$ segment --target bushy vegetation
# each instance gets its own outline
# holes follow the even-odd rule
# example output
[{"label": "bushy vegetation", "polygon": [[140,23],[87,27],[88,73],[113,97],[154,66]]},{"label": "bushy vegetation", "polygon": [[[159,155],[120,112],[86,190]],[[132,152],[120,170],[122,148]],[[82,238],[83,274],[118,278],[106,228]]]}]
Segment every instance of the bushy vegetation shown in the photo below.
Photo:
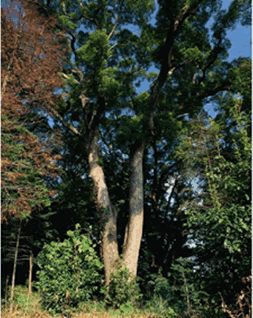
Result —
[{"label": "bushy vegetation", "polygon": [[132,278],[130,272],[123,263],[121,259],[119,259],[116,265],[116,269],[111,275],[111,280],[109,286],[105,286],[101,289],[105,296],[105,301],[108,305],[113,307],[122,309],[122,311],[132,309],[136,305],[137,305],[141,298],[140,289],[137,280]]},{"label": "bushy vegetation", "polygon": [[192,270],[192,263],[188,260],[179,257],[172,266],[171,272],[168,274],[168,278],[163,276],[160,271],[156,274],[151,275],[151,280],[147,283],[152,289],[152,294],[151,299],[146,302],[147,306],[159,314],[170,317],[204,317],[204,311],[207,316],[208,305],[206,301],[208,294],[200,290],[200,286],[197,285],[197,281],[194,278],[195,274]]},{"label": "bushy vegetation", "polygon": [[[147,284],[151,291],[151,297],[145,301],[140,293],[140,289],[136,280],[128,280],[131,276],[129,272],[119,259],[116,270],[113,274],[108,289],[103,286],[99,272],[102,267],[99,262],[90,240],[87,236],[81,234],[78,224],[76,230],[68,232],[69,239],[64,240],[64,242],[53,242],[45,247],[38,256],[37,261],[42,269],[38,272],[39,281],[36,285],[39,291],[29,295],[27,286],[15,286],[13,313],[8,312],[8,303],[2,301],[3,317],[21,317],[20,312],[25,317],[34,317],[42,313],[42,317],[48,317],[48,313],[54,316],[58,313],[62,317],[77,317],[84,318],[89,313],[99,313],[103,316],[124,317],[183,318],[223,317],[238,318],[241,314],[250,315],[251,311],[250,283],[251,277],[243,278],[244,288],[237,297],[237,303],[233,306],[227,305],[220,293],[220,297],[222,302],[220,308],[211,308],[208,303],[208,295],[199,282],[198,275],[192,271],[192,261],[181,258],[177,259],[168,277],[164,277],[159,269],[157,274],[152,274]],[[102,287],[100,292],[104,295],[104,301],[93,296]],[[67,256],[61,249],[67,247]],[[91,275],[85,275],[81,269],[87,272]],[[52,270],[56,266],[60,266],[56,270]],[[78,279],[82,279],[82,285]],[[70,269],[75,267],[75,271]]]},{"label": "bushy vegetation", "polygon": [[77,306],[79,302],[86,301],[92,298],[97,290],[101,279],[100,271],[103,267],[94,249],[95,246],[88,237],[80,233],[80,225],[76,224],[76,230],[66,232],[69,237],[62,242],[53,242],[46,244],[35,260],[40,268],[38,272],[38,280],[37,287],[42,297],[42,304],[43,308],[55,313],[63,312],[70,308]]}]

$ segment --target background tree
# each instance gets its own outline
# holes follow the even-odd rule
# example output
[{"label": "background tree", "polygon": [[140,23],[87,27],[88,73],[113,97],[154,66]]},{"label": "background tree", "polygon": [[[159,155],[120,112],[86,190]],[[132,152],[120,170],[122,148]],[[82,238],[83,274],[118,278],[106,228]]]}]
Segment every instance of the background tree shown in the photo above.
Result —
[{"label": "background tree", "polygon": [[[209,301],[217,306],[221,293],[228,305],[235,304],[238,296],[243,288],[242,278],[250,276],[251,263],[250,259],[251,249],[251,209],[250,194],[251,188],[250,184],[251,158],[250,117],[251,109],[250,104],[245,105],[244,97],[246,101],[248,96],[237,96],[228,93],[219,98],[219,112],[214,120],[205,120],[200,118],[192,121],[193,127],[180,147],[178,152],[184,159],[188,175],[197,178],[199,186],[195,198],[186,206],[187,222],[187,227],[196,246],[194,250],[195,259],[194,261],[196,274],[201,282],[205,278],[204,288],[209,294]],[[239,70],[243,71],[240,66]],[[245,65],[245,61],[241,65]]]},{"label": "background tree", "polygon": [[[54,161],[60,156],[52,156],[48,146],[30,131],[32,126],[42,126],[44,118],[42,113],[31,114],[28,104],[33,103],[45,104],[49,102],[55,104],[58,99],[52,92],[63,83],[57,75],[63,60],[63,52],[60,52],[60,45],[56,43],[57,35],[51,32],[53,20],[47,20],[40,18],[36,12],[35,7],[24,2],[18,13],[14,7],[15,3],[8,4],[2,12],[2,28],[3,32],[2,41],[2,162],[2,220],[6,220],[9,215],[19,217],[29,214],[33,208],[48,205],[50,201],[49,197],[55,193],[48,190],[43,179],[46,175],[56,176],[57,168]],[[13,18],[18,19],[14,24]],[[49,139],[56,138],[55,134]],[[60,143],[59,139],[54,142]]]},{"label": "background tree", "polygon": [[[10,299],[12,307],[17,266],[25,257],[19,252],[24,252],[24,245],[20,242],[22,225],[22,221],[34,210],[50,205],[50,198],[55,194],[55,190],[49,189],[46,183],[46,177],[56,178],[57,174],[57,167],[54,162],[60,155],[52,156],[49,147],[32,132],[32,126],[43,126],[44,122],[43,113],[31,113],[28,106],[29,103],[47,103],[49,99],[53,104],[59,100],[52,92],[63,83],[57,74],[64,59],[64,51],[60,52],[61,46],[55,41],[59,36],[52,32],[53,19],[46,20],[39,17],[35,7],[23,2],[19,3],[19,12],[15,8],[15,2],[10,3],[2,9],[2,17],[1,21],[2,33],[1,41],[2,47],[2,139],[1,181],[2,185],[1,206],[1,221],[11,222],[11,226],[3,238],[3,257],[11,248],[12,242],[6,238],[12,233],[16,223],[15,218],[20,218],[15,243],[15,252],[13,256],[12,286]],[[48,57],[57,58],[56,62],[50,61]],[[31,246],[28,242],[27,249],[31,252]],[[28,255],[24,260],[30,260]],[[11,258],[7,256],[8,263]],[[60,139],[54,141],[60,142]]]}]

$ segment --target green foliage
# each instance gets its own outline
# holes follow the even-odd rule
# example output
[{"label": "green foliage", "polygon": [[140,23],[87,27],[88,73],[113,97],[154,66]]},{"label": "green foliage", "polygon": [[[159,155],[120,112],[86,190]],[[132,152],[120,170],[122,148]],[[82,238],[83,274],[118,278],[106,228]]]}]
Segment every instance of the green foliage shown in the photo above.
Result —
[{"label": "green foliage", "polygon": [[148,287],[150,287],[151,288],[153,297],[157,298],[159,299],[160,297],[164,300],[168,299],[169,293],[170,284],[168,279],[162,276],[160,269],[158,274],[151,274],[150,277],[151,278],[148,282]]},{"label": "green foliage", "polygon": [[[200,290],[211,288],[215,293],[217,284],[224,285],[224,280],[230,280],[225,288],[233,287],[231,273],[238,275],[248,266],[249,216],[249,192],[247,186],[249,175],[248,139],[242,134],[230,135],[228,153],[232,153],[233,160],[223,153],[219,144],[220,127],[217,121],[210,123],[210,129],[194,123],[190,128],[197,130],[195,136],[191,136],[196,144],[198,135],[209,141],[197,147],[190,142],[182,145],[181,159],[175,158],[173,150],[187,126],[186,117],[194,116],[203,107],[207,100],[226,90],[247,94],[249,100],[250,85],[248,61],[241,61],[245,68],[238,70],[236,64],[225,62],[229,42],[225,37],[228,29],[234,26],[244,9],[237,1],[232,2],[227,11],[220,11],[221,1],[156,1],[158,7],[155,24],[150,18],[155,4],[154,0],[100,1],[81,1],[75,0],[43,1],[46,13],[57,12],[60,26],[68,39],[71,58],[62,75],[66,82],[63,99],[56,110],[52,132],[62,134],[65,143],[58,153],[64,154],[59,164],[66,173],[61,176],[59,191],[51,211],[57,211],[55,219],[62,217],[63,210],[69,223],[74,224],[77,218],[81,218],[83,222],[96,222],[99,233],[99,213],[86,207],[92,204],[89,196],[92,185],[88,179],[87,150],[89,145],[86,138],[93,129],[93,125],[99,125],[100,135],[98,143],[100,163],[104,170],[111,200],[120,211],[117,226],[119,240],[123,241],[129,203],[127,198],[130,179],[129,150],[134,142],[146,141],[143,179],[145,186],[145,225],[142,243],[146,252],[150,252],[166,273],[172,261],[185,252],[184,245],[188,236],[183,234],[182,223],[187,223],[187,229],[199,243],[195,252],[201,267],[196,276],[200,280],[193,280],[189,264],[178,263],[173,269],[177,283],[173,285],[173,275],[169,279],[154,275],[149,283],[153,290],[153,307],[162,316],[173,311],[168,307],[171,303],[183,313],[194,315],[192,310],[199,307],[198,298]],[[75,235],[62,243],[54,243],[45,247],[40,287],[45,296],[45,306],[56,311],[84,300],[91,298],[92,288],[85,288],[91,284],[89,278],[94,278],[90,266],[83,274],[82,253],[77,252],[80,246]],[[122,312],[130,312],[133,305],[134,283],[129,284],[127,271],[118,266],[113,274],[109,290],[105,291],[107,303],[116,307]],[[201,200],[196,197],[185,213],[178,213],[182,204],[194,197],[194,191],[183,188],[195,171],[204,184]],[[148,112],[154,112],[154,136],[151,146],[147,137],[150,133],[146,120]],[[140,271],[147,282],[147,272],[151,271],[149,258],[144,256]],[[178,175],[168,202],[166,184],[170,175],[172,180],[174,175]],[[139,93],[136,88],[146,79],[152,81],[149,91]],[[187,165],[190,171],[187,177],[183,176],[181,160]],[[214,27],[209,31],[206,26],[210,17],[214,18]],[[151,65],[158,68],[158,73],[148,72]],[[76,136],[68,127],[76,127]],[[79,274],[84,285],[78,285]],[[79,261],[74,266],[75,258]],[[205,281],[204,288],[201,280]]]},{"label": "green foliage", "polygon": [[114,271],[111,273],[109,286],[104,286],[102,289],[102,293],[104,293],[106,303],[110,306],[124,310],[128,309],[128,310],[132,308],[132,306],[136,305],[141,298],[139,286],[136,279],[132,278],[131,279],[131,275],[122,260],[120,259],[117,263]]},{"label": "green foliage", "polygon": [[242,100],[229,95],[225,98],[230,107],[228,112],[224,110],[224,100],[219,114],[215,120],[209,120],[206,125],[202,120],[194,122],[195,129],[183,141],[183,146],[179,152],[184,158],[189,175],[198,176],[200,180],[198,194],[187,207],[186,213],[188,217],[186,225],[196,244],[194,251],[197,258],[195,263],[199,265],[196,273],[200,281],[205,279],[204,289],[209,292],[209,301],[217,304],[219,300],[218,292],[222,293],[227,304],[236,302],[236,293],[240,292],[242,277],[250,276],[251,230],[250,179],[251,145],[249,130],[250,121],[248,113],[242,110]]},{"label": "green foliage", "polygon": [[181,257],[176,260],[176,262],[172,266],[172,273],[169,274],[169,276],[173,282],[173,284],[170,288],[169,294],[169,299],[175,310],[182,315],[186,317],[202,317],[207,311],[208,307],[207,300],[209,295],[205,291],[201,290],[201,287],[195,279],[195,276],[192,262]]},{"label": "green foliage", "polygon": [[75,231],[68,231],[67,234],[70,237],[62,242],[51,242],[51,244],[46,244],[35,260],[40,268],[38,275],[38,280],[37,287],[41,295],[43,300],[42,304],[44,309],[49,309],[52,313],[60,312],[76,306],[79,302],[91,299],[95,291],[97,291],[101,280],[100,271],[103,266],[95,252],[94,247],[87,236],[80,234],[80,225],[77,224]]},{"label": "green foliage", "polygon": [[170,318],[177,317],[177,315],[171,307],[170,299],[169,297],[170,283],[168,279],[162,276],[160,270],[159,270],[158,274],[151,274],[150,277],[151,278],[147,283],[148,289],[149,287],[152,291],[152,295],[150,300],[146,301],[145,306],[152,312],[153,312],[160,317],[166,317]]},{"label": "green foliage", "polygon": [[[109,46],[108,45],[107,34],[106,36],[105,30],[98,31],[90,34],[88,42],[87,40],[84,45],[80,47],[80,48],[77,52],[78,61],[82,63],[88,63],[90,66],[102,68],[100,67],[105,66],[105,62],[107,58]],[[89,64],[92,63],[92,65]]]},{"label": "green foliage", "polygon": [[77,26],[76,24],[71,22],[68,17],[67,17],[64,15],[58,17],[60,23],[66,27],[72,30],[74,30],[78,27]]},{"label": "green foliage", "polygon": [[198,315],[202,314],[207,310],[206,301],[208,294],[198,288],[200,288],[194,278],[192,263],[188,260],[179,257],[172,266],[169,275],[168,273],[169,278],[163,277],[160,270],[157,274],[151,274],[151,280],[148,282],[148,286],[153,286],[152,296],[150,300],[146,302],[147,306],[161,316],[172,317],[178,317],[178,313],[182,317],[198,317]]}]

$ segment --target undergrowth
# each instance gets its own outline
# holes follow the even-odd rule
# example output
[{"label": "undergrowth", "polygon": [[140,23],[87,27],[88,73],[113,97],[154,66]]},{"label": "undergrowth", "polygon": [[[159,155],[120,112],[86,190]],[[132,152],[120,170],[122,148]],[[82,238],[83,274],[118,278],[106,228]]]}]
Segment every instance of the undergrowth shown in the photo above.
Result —
[{"label": "undergrowth", "polygon": [[124,304],[118,308],[108,307],[107,303],[103,301],[95,301],[80,302],[77,308],[73,308],[67,313],[65,312],[61,314],[53,314],[43,309],[41,305],[42,299],[38,292],[33,292],[29,297],[27,287],[22,285],[15,286],[13,305],[14,310],[11,312],[9,308],[9,304],[2,301],[1,318],[50,318],[54,317],[61,318],[93,318],[97,317],[104,318],[114,317],[145,318],[161,318],[165,317],[172,318],[177,316],[171,315],[162,308],[158,309],[154,307],[144,308],[145,307],[140,308],[132,306],[133,305]]},{"label": "undergrowth", "polygon": [[[205,318],[207,313],[201,313],[192,311],[180,312],[175,312],[170,305],[169,299],[164,299],[162,291],[165,290],[165,282],[161,280],[160,285],[157,281],[156,289],[160,287],[160,296],[154,295],[151,300],[141,304],[139,301],[138,307],[127,303],[121,305],[117,308],[113,307],[108,307],[108,303],[106,301],[98,300],[91,300],[84,302],[80,302],[76,308],[72,308],[67,313],[53,314],[45,311],[41,305],[42,301],[42,298],[39,293],[34,291],[30,296],[28,293],[28,288],[22,285],[16,286],[14,292],[13,306],[14,310],[11,312],[9,308],[9,303],[2,299],[1,309],[1,317],[4,318],[68,318],[107,318],[111,317],[148,318]],[[245,284],[245,290],[242,290],[240,295],[238,295],[238,300],[234,308],[227,306],[221,294],[221,298],[222,300],[221,309],[227,318],[251,318],[251,294],[250,290],[251,276],[242,279]],[[222,317],[220,315],[216,317]]]}]

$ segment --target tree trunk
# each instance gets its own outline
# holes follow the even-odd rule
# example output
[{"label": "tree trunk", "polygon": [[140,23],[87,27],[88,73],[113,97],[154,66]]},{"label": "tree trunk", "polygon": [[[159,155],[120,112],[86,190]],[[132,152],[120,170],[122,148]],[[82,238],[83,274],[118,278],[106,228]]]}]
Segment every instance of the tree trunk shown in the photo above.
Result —
[{"label": "tree trunk", "polygon": [[17,265],[18,251],[20,237],[21,229],[21,224],[22,220],[20,220],[20,225],[19,225],[17,238],[15,251],[14,262],[12,278],[11,294],[10,297],[10,310],[12,313],[13,309],[13,299],[14,295],[15,281],[16,269]]},{"label": "tree trunk", "polygon": [[6,309],[7,308],[8,294],[8,287],[9,279],[9,275],[7,275],[6,280],[5,295],[5,304],[4,308]]},{"label": "tree trunk", "polygon": [[29,266],[29,274],[28,289],[28,295],[30,296],[32,293],[32,276],[33,260],[33,256],[32,251],[30,251]]},{"label": "tree trunk", "polygon": [[94,132],[90,146],[88,148],[88,159],[90,168],[90,172],[89,177],[93,179],[95,190],[96,196],[96,200],[97,208],[101,215],[104,227],[103,232],[103,236],[102,249],[104,266],[106,282],[106,286],[109,282],[110,278],[110,273],[113,271],[115,263],[119,256],[118,248],[117,235],[117,226],[116,222],[117,218],[117,213],[110,200],[109,195],[108,189],[106,184],[103,170],[99,162],[98,147],[99,130],[97,126]]},{"label": "tree trunk", "polygon": [[[93,179],[96,196],[96,202],[97,208],[101,215],[104,226],[102,248],[105,276],[105,283],[108,284],[110,280],[110,275],[115,268],[115,261],[119,258],[119,254],[117,236],[117,212],[110,200],[108,189],[103,170],[99,162],[98,147],[99,131],[98,126],[94,131],[91,143],[88,148],[88,158],[90,169],[89,177]],[[129,221],[125,231],[125,236],[123,250],[123,261],[134,278],[137,274],[137,268],[139,252],[141,242],[143,227],[144,206],[143,181],[143,156],[145,145],[144,141],[140,144],[135,146],[130,156],[130,165],[131,169],[130,182],[130,188],[129,197],[130,201],[129,212]]]},{"label": "tree trunk", "polygon": [[143,141],[141,144],[136,147],[131,155],[130,160],[131,175],[130,175],[129,210],[129,221],[126,227],[125,234],[123,249],[123,258],[127,268],[131,272],[134,277],[137,275],[137,269],[138,259],[143,229],[144,207],[143,179],[143,156],[145,145]]}]

